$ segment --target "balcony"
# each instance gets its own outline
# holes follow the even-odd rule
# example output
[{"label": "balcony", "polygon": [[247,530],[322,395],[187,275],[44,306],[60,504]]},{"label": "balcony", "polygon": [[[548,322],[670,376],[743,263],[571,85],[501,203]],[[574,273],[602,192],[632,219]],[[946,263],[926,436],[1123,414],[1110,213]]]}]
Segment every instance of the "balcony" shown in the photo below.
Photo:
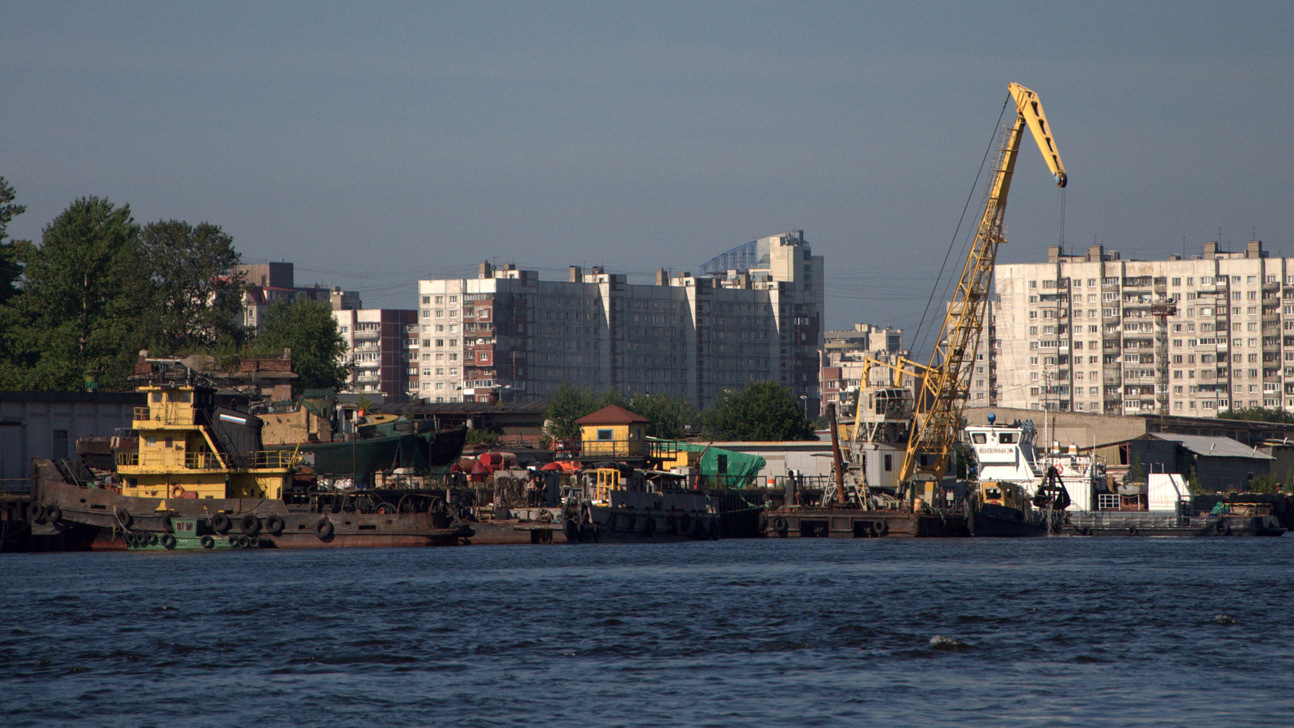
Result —
[{"label": "balcony", "polygon": [[353,337],[357,340],[378,340],[381,336],[381,332],[378,330],[356,330]]}]

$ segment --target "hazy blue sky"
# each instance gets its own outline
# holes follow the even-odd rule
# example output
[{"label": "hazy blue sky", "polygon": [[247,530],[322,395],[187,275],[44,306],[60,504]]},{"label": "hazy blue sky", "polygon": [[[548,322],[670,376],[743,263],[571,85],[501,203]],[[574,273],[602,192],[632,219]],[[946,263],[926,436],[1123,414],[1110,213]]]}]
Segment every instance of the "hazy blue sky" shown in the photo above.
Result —
[{"label": "hazy blue sky", "polygon": [[[360,290],[368,306],[414,307],[417,278],[473,275],[480,261],[511,262],[557,279],[571,263],[644,276],[658,268],[695,271],[703,259],[760,236],[799,228],[828,265],[828,325],[862,321],[914,328],[967,199],[978,206],[984,192],[974,182],[1012,80],[1040,94],[1069,174],[1062,240],[1076,251],[1096,241],[1131,258],[1197,252],[1206,239],[1236,248],[1256,234],[1274,255],[1294,256],[1294,206],[1289,185],[1294,151],[1294,2],[1115,3],[412,3],[6,3],[0,6],[0,60],[4,81],[0,168],[29,210],[10,227],[12,237],[39,238],[41,229],[79,195],[97,195],[130,205],[138,222],[175,218],[222,225],[248,262],[293,260],[299,283],[333,283]],[[1036,150],[1026,142],[1008,206],[1009,243],[1002,262],[1035,262],[1062,239],[1062,200]]]}]

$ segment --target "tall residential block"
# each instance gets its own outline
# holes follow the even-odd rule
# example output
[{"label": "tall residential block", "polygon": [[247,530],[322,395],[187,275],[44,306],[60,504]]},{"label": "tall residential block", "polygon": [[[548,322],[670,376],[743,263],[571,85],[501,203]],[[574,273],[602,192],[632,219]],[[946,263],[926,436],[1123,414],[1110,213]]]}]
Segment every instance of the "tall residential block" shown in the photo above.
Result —
[{"label": "tall residential block", "polygon": [[1060,247],[1050,247],[1047,263],[998,265],[995,277],[996,292],[990,340],[993,403],[997,406],[1115,414],[1210,416],[1229,408],[1267,407],[1294,411],[1294,258],[1269,258],[1260,241],[1249,241],[1243,250],[1229,253],[1210,241],[1197,256],[1154,261],[1126,260],[1096,244],[1080,255],[1066,255]]},{"label": "tall residential block", "polygon": [[813,255],[800,230],[748,242],[702,265],[702,275],[657,273],[654,284],[629,284],[625,275],[571,266],[567,280],[540,280],[537,272],[482,264],[477,278],[421,280],[419,284],[418,340],[418,395],[430,402],[477,401],[536,401],[545,399],[566,383],[596,391],[615,390],[629,396],[641,393],[669,394],[706,407],[725,389],[737,389],[754,380],[777,380],[816,410],[818,403],[818,351],[822,344],[823,257]]},{"label": "tall residential block", "polygon": [[416,344],[418,333],[416,310],[389,309],[342,309],[333,311],[339,332],[347,348],[344,358],[352,367],[349,379],[342,391],[359,394],[382,394],[386,402],[403,402],[418,395],[417,363],[411,353],[411,345]]},{"label": "tall residential block", "polygon": [[822,355],[821,394],[822,405],[836,404],[841,417],[853,417],[853,394],[863,386],[862,379],[866,370],[872,384],[885,384],[893,380],[892,370],[881,366],[868,366],[866,360],[871,359],[882,362],[895,361],[896,357],[909,357],[910,353],[902,348],[902,329],[856,323],[851,330],[829,331],[825,332],[825,344]]}]

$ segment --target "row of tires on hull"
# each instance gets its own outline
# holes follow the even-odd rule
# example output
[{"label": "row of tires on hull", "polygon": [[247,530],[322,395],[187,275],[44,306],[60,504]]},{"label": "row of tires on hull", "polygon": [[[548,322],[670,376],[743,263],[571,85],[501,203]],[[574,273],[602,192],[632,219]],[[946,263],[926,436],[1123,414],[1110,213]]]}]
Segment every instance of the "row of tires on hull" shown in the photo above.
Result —
[{"label": "row of tires on hull", "polygon": [[[249,513],[237,518],[237,526],[243,535],[254,538],[260,535],[263,531],[275,536],[281,535],[286,527],[285,519],[278,515],[271,515],[263,519]],[[209,519],[210,529],[220,536],[228,534],[235,524],[235,520],[225,513],[217,513]],[[119,508],[115,513],[115,518],[122,529],[129,530],[134,524],[134,516],[128,511]],[[169,516],[163,519],[162,530],[169,533],[174,530]]]},{"label": "row of tires on hull", "polygon": [[[174,550],[177,546],[177,539],[172,533],[140,532],[124,534],[123,539],[128,547],[140,549],[159,545],[168,550]],[[233,535],[224,538],[231,548],[261,548],[261,539],[241,535]],[[198,538],[199,545],[205,549],[214,549],[218,543],[215,537],[208,535],[203,535]]]},{"label": "row of tires on hull", "polygon": [[[855,520],[851,524],[851,535],[855,538],[883,538],[889,535],[889,524],[884,518]],[[787,538],[791,530],[791,525],[786,517],[781,515],[775,515],[767,518],[762,529],[766,534],[782,538]],[[797,524],[800,536],[823,537],[830,535],[828,523],[814,518]]]},{"label": "row of tires on hull", "polygon": [[[622,533],[632,533],[646,537],[661,535],[678,535],[701,539],[705,538],[718,539],[722,533],[717,517],[705,515],[677,514],[658,515],[647,513],[643,514],[621,511],[616,511],[611,514],[606,527],[610,531]],[[658,527],[658,520],[664,520],[664,527]]]}]

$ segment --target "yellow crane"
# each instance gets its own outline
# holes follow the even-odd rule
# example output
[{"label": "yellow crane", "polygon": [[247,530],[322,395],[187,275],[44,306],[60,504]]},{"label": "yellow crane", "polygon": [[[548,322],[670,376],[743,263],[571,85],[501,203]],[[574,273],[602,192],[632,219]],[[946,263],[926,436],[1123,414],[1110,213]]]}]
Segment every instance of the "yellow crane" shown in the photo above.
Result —
[{"label": "yellow crane", "polygon": [[[938,340],[927,366],[908,360],[874,363],[894,369],[895,385],[901,384],[904,375],[916,377],[920,384],[913,411],[904,458],[895,480],[901,487],[914,480],[940,481],[947,469],[949,457],[961,425],[962,416],[991,289],[993,268],[998,246],[1005,242],[1003,218],[1015,164],[1026,127],[1030,130],[1059,188],[1066,187],[1067,177],[1038,96],[1033,91],[1015,82],[1008,87],[1016,108],[1015,120],[1005,131],[1005,139],[997,157],[986,203],[974,241],[949,305]],[[856,423],[863,419],[863,397],[860,393]]]}]

